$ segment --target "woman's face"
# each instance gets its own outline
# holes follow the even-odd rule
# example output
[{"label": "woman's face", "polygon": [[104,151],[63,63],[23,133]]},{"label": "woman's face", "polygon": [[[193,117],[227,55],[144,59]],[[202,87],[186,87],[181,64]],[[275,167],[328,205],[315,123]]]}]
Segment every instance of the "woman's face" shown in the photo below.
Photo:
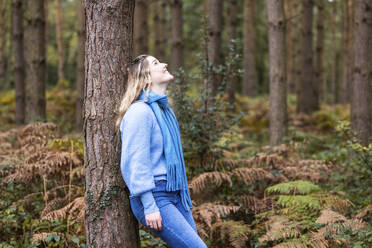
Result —
[{"label": "woman's face", "polygon": [[174,79],[174,76],[170,74],[167,70],[167,64],[165,63],[160,63],[157,59],[152,56],[148,56],[146,59],[148,60],[149,64],[150,73],[153,85],[154,84],[160,84]]}]

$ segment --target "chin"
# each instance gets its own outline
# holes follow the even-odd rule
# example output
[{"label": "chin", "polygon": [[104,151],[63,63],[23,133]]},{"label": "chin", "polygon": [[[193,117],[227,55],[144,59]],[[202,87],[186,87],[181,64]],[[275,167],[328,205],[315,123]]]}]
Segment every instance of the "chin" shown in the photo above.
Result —
[{"label": "chin", "polygon": [[166,82],[170,81],[174,79],[174,76],[170,74],[168,75],[165,77],[164,77],[163,81]]}]

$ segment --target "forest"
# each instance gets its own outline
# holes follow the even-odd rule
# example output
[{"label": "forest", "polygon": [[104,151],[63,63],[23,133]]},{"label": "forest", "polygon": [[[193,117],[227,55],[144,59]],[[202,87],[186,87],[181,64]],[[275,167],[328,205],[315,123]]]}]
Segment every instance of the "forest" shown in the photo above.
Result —
[{"label": "forest", "polygon": [[0,248],[35,247],[171,247],[135,219],[129,203],[129,192],[120,172],[121,140],[114,127],[118,106],[127,86],[127,68],[139,54],[150,54],[167,65],[174,78],[166,91],[179,124],[189,189],[193,205],[192,213],[200,236],[209,247],[294,248],[352,247],[365,248],[372,246],[372,0],[60,0],[0,0]]}]

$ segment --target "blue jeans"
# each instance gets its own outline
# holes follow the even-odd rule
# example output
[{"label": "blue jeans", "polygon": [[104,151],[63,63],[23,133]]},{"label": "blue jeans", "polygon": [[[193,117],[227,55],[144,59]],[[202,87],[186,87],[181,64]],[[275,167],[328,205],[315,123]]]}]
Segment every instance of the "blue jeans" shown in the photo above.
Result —
[{"label": "blue jeans", "polygon": [[154,198],[159,209],[162,219],[162,230],[158,231],[147,226],[146,224],[144,210],[142,203],[138,196],[136,197],[130,197],[130,202],[133,213],[139,222],[140,222],[152,232],[158,236],[173,248],[205,248],[207,246],[199,236],[197,230],[191,211],[186,211],[181,202],[179,191],[165,192],[166,180],[160,180],[155,182],[156,187],[152,190]]}]

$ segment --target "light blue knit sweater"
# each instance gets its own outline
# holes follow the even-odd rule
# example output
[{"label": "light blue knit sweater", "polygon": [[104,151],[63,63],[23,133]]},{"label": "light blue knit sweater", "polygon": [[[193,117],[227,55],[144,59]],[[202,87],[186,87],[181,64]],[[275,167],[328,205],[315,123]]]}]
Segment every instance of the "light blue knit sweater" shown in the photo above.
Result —
[{"label": "light blue knit sweater", "polygon": [[121,153],[121,172],[124,180],[130,192],[130,197],[135,197],[139,196],[144,207],[144,213],[147,214],[159,211],[155,201],[151,190],[155,187],[155,181],[163,179],[166,180],[166,162],[164,154],[163,139],[160,127],[157,122],[155,115],[150,107],[145,102],[134,102],[127,110],[123,118],[120,126],[122,146]]}]

